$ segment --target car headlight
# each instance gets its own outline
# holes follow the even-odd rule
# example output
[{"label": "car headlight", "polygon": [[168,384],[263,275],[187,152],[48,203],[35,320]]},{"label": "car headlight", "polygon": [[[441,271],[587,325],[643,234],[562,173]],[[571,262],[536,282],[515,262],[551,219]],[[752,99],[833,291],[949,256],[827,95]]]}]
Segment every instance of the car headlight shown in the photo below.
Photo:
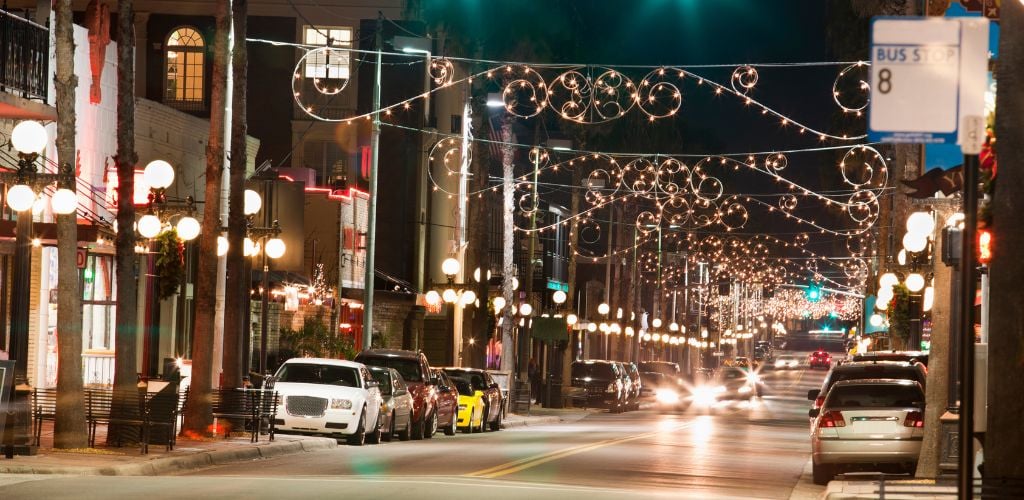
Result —
[{"label": "car headlight", "polygon": [[352,408],[352,401],[348,399],[330,399],[330,409],[341,409],[346,410]]},{"label": "car headlight", "polygon": [[747,381],[751,383],[755,383],[759,382],[759,376],[755,373],[751,372],[747,374]]},{"label": "car headlight", "polygon": [[702,405],[712,405],[716,402],[718,389],[725,389],[720,387],[713,388],[705,386],[695,388],[692,395],[692,399],[695,404]]},{"label": "car headlight", "polygon": [[658,389],[655,394],[656,399],[659,403],[668,404],[676,404],[679,400],[679,396],[677,392],[669,389]]},{"label": "car headlight", "polygon": [[745,394],[751,392],[751,390],[750,386],[748,386],[744,385],[739,388],[738,391],[741,394]]},{"label": "car headlight", "polygon": [[778,359],[775,363],[775,367],[782,367],[786,365],[785,361],[779,360]]}]

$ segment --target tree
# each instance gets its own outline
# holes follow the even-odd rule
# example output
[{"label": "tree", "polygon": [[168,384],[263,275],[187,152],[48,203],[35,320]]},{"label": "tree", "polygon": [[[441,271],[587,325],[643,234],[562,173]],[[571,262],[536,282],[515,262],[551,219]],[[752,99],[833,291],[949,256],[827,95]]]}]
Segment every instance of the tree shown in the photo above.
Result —
[{"label": "tree", "polygon": [[1024,480],[1024,461],[1020,460],[1020,450],[1024,442],[1024,428],[1020,424],[1019,417],[1024,411],[1024,402],[1015,376],[1024,364],[1024,312],[1020,307],[1024,302],[1024,290],[1020,285],[1024,277],[1024,261],[1019,257],[1024,244],[1024,233],[1018,225],[1019,214],[1024,210],[1024,150],[1024,76],[1020,73],[1024,64],[1024,3],[1004,1],[1001,8],[999,54],[996,72],[999,89],[996,100],[996,151],[998,163],[992,206],[994,249],[990,275],[991,294],[989,336],[988,417],[985,438],[985,457],[984,474],[986,478]]},{"label": "tree", "polygon": [[[76,212],[57,216],[58,262],[58,319],[59,330],[56,416],[54,428],[54,448],[82,448],[88,443],[84,405],[82,370],[82,317],[81,294],[76,258],[78,237]],[[56,143],[59,161],[65,164],[76,161],[75,130],[76,126],[75,93],[78,81],[74,71],[74,44],[71,0],[58,0],[55,5],[56,73],[54,81],[58,119]],[[75,190],[76,179],[61,180],[60,187]]]},{"label": "tree", "polygon": [[227,42],[229,27],[229,0],[217,0],[215,19],[214,61],[211,78],[210,129],[206,152],[205,190],[204,209],[199,248],[199,258],[195,291],[196,313],[192,357],[192,379],[189,398],[184,417],[182,432],[198,436],[207,435],[213,422],[210,394],[213,383],[213,361],[217,268],[217,238],[221,231],[220,196],[224,165],[224,125],[226,102],[226,84]]},{"label": "tree", "polygon": [[507,305],[502,314],[502,351],[500,363],[501,370],[510,372],[515,370],[515,359],[517,351],[512,332],[514,317],[513,311],[516,305],[513,282],[516,270],[514,259],[515,236],[514,231],[514,196],[515,192],[514,173],[514,149],[511,145],[514,141],[511,118],[507,117],[502,122],[501,134],[502,146],[502,219],[503,223],[502,240],[502,295]]},{"label": "tree", "polygon": [[223,385],[228,388],[241,387],[243,374],[250,368],[243,364],[243,336],[247,330],[244,301],[248,299],[249,276],[244,262],[243,247],[246,225],[244,211],[244,185],[247,162],[246,140],[247,132],[246,114],[247,58],[246,40],[247,26],[247,0],[233,0],[232,5],[235,42],[232,51],[233,86],[230,159],[228,231],[228,249],[226,267],[223,362]]}]

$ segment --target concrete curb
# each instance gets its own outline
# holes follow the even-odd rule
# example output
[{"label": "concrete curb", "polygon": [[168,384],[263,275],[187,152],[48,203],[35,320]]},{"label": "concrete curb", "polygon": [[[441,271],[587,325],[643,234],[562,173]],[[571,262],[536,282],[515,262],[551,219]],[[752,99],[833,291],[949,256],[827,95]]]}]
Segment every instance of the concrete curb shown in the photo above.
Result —
[{"label": "concrete curb", "polygon": [[826,492],[826,488],[813,483],[813,466],[812,459],[809,458],[789,498],[791,500],[813,500],[825,498]]},{"label": "concrete curb", "polygon": [[145,462],[93,467],[71,466],[49,466],[26,464],[0,464],[0,473],[5,474],[93,475],[116,476],[149,476],[169,474],[218,465],[337,448],[337,440],[329,438],[309,438],[296,441],[280,441],[249,446],[200,452],[186,455],[157,458]]},{"label": "concrete curb", "polygon": [[536,417],[528,419],[505,421],[502,422],[502,429],[540,425],[563,422],[563,418],[556,416],[547,416],[543,417]]}]

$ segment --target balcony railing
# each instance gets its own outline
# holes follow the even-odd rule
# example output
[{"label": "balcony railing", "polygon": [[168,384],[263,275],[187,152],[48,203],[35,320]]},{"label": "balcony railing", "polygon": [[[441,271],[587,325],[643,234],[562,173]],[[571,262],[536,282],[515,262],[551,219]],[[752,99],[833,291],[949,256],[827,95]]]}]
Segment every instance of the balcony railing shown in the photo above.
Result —
[{"label": "balcony railing", "polygon": [[0,9],[0,90],[12,93],[20,93],[24,98],[46,100],[48,88],[47,78],[49,55],[48,45],[49,41],[49,33],[47,28]]}]

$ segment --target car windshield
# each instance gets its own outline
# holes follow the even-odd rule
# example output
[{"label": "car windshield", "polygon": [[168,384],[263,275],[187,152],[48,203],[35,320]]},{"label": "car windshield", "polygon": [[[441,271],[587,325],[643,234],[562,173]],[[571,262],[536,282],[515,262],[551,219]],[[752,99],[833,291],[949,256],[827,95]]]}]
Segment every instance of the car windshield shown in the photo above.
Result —
[{"label": "car windshield", "polygon": [[911,380],[923,383],[925,381],[918,370],[912,367],[906,366],[902,367],[898,366],[880,366],[868,366],[863,369],[849,370],[838,370],[833,373],[832,383],[844,380],[864,379],[868,378],[877,379],[898,379]]},{"label": "car windshield", "polygon": [[382,395],[390,395],[392,391],[391,381],[389,373],[386,369],[378,368],[371,368],[370,371],[374,378],[379,384],[379,388]]},{"label": "car windshield", "polygon": [[882,385],[872,384],[870,385],[858,385],[836,386],[829,393],[824,406],[831,408],[891,408],[924,407],[924,394],[917,385]]},{"label": "car windshield", "polygon": [[357,360],[365,364],[374,366],[392,368],[396,369],[406,382],[424,382],[420,370],[420,364],[418,360],[389,357],[365,357]]},{"label": "car windshield", "polygon": [[[483,391],[487,389],[487,383],[484,375],[478,372],[459,370],[446,370],[446,372],[457,384],[459,380],[461,380],[469,383],[474,390],[479,390]],[[462,392],[460,389],[460,395]]]},{"label": "car windshield", "polygon": [[721,378],[726,380],[735,379],[746,378],[746,372],[739,370],[723,370],[721,373]]},{"label": "car windshield", "polygon": [[472,389],[470,383],[466,380],[458,378],[454,378],[453,381],[455,386],[457,390],[460,395],[472,395],[474,391]]},{"label": "car windshield", "polygon": [[277,382],[283,382],[317,384],[334,385],[350,387],[360,387],[358,370],[354,367],[303,363],[287,363],[278,371]]},{"label": "car windshield", "polygon": [[670,375],[678,375],[680,370],[677,364],[664,362],[641,362],[638,369],[642,372],[660,373]]},{"label": "car windshield", "polygon": [[572,378],[577,379],[607,380],[611,380],[617,377],[610,364],[602,363],[574,363],[572,366]]}]

